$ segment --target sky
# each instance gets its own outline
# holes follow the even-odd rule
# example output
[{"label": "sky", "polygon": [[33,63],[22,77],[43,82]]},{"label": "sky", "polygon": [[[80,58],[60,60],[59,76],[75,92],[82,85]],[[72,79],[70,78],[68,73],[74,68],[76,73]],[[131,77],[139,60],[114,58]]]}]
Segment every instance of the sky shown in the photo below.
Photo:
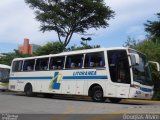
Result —
[{"label": "sky", "polygon": [[[102,47],[119,47],[123,45],[127,40],[128,36],[129,36],[138,40],[142,40],[146,37],[146,32],[144,30],[144,24],[148,20],[156,20],[156,13],[160,12],[160,0],[105,0],[106,5],[110,7],[114,12],[115,10],[115,15],[114,19],[109,20],[109,27],[108,27],[104,29],[102,28],[97,30],[93,29],[88,30],[87,33],[91,36],[84,36],[87,37],[92,37],[92,41],[88,44],[95,45],[99,45]],[[25,0],[1,0],[0,3],[0,53],[4,53],[11,52],[15,49],[19,49],[18,48],[19,45],[23,44],[24,37],[30,39],[30,44],[35,44],[44,45],[45,43],[58,40],[57,35],[54,31],[42,33],[39,29],[40,24],[39,22],[35,20],[35,17],[34,10],[30,9],[28,5],[23,1]],[[69,46],[75,45],[79,45],[81,39],[82,35],[74,34]]]}]

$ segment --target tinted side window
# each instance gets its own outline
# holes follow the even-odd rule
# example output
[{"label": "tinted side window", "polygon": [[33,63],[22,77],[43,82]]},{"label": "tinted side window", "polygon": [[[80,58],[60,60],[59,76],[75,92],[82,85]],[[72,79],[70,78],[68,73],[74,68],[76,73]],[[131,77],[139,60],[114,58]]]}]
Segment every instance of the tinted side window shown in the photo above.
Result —
[{"label": "tinted side window", "polygon": [[18,72],[22,70],[22,67],[23,61],[14,61],[12,67],[12,71],[14,72]]},{"label": "tinted side window", "polygon": [[52,58],[51,58],[49,67],[50,67],[51,70],[62,69],[64,68],[64,63],[65,57],[54,57]]},{"label": "tinted side window", "polygon": [[104,56],[104,52],[98,52],[94,53],[90,53],[86,54],[85,59],[85,63],[84,67],[104,67],[105,65]]},{"label": "tinted side window", "polygon": [[23,67],[23,71],[33,71],[34,69],[35,60],[34,59],[32,60],[25,60],[24,63]]},{"label": "tinted side window", "polygon": [[0,68],[0,82],[5,82],[3,83],[8,82],[9,82],[9,74],[10,70],[8,69],[6,69]]},{"label": "tinted side window", "polygon": [[66,63],[66,68],[77,69],[78,68],[82,68],[83,63],[83,59],[84,55],[74,55],[70,56],[67,56]]},{"label": "tinted side window", "polygon": [[37,59],[36,62],[35,70],[47,70],[48,68],[48,66],[49,58],[40,58],[42,59]]}]

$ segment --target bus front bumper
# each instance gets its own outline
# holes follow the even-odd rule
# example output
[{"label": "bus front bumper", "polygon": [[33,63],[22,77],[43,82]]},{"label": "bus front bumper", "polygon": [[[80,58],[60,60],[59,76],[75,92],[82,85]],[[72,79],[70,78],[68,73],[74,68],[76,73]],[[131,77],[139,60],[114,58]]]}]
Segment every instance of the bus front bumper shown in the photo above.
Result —
[{"label": "bus front bumper", "polygon": [[132,88],[130,90],[129,98],[138,99],[152,99],[154,91],[153,93],[153,90],[149,91],[143,91],[142,89]]}]

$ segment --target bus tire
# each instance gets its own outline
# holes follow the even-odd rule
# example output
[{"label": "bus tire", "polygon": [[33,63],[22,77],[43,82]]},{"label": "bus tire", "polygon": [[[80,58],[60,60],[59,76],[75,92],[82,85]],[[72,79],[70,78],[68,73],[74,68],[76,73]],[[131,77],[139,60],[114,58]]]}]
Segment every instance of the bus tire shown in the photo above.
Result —
[{"label": "bus tire", "polygon": [[34,95],[32,88],[32,85],[30,83],[25,86],[25,90],[24,91],[26,96],[31,97],[35,96]]},{"label": "bus tire", "polygon": [[3,90],[0,91],[5,92],[7,91],[3,89]]},{"label": "bus tire", "polygon": [[121,100],[121,98],[109,98],[109,101],[113,103],[119,103]]},{"label": "bus tire", "polygon": [[52,98],[53,97],[52,94],[46,93],[45,93],[42,95],[46,98]]},{"label": "bus tire", "polygon": [[103,91],[101,87],[99,86],[95,86],[92,88],[92,92],[91,96],[93,101],[96,102],[103,102],[107,99],[104,97],[103,96]]}]

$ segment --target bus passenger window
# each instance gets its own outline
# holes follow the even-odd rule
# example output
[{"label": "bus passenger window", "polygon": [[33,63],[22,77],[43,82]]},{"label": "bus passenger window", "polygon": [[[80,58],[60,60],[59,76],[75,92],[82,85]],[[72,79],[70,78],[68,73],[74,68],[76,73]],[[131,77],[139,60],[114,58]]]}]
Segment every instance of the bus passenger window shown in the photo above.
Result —
[{"label": "bus passenger window", "polygon": [[25,60],[24,63],[23,67],[23,71],[33,71],[34,69],[35,60],[34,59],[32,60]]},{"label": "bus passenger window", "polygon": [[67,56],[66,62],[66,66],[64,67],[73,69],[82,68],[83,63],[83,59],[84,55],[74,55],[70,56]]},{"label": "bus passenger window", "polygon": [[49,67],[51,71],[52,70],[59,70],[64,68],[64,63],[65,57],[54,57],[52,58],[51,58]]},{"label": "bus passenger window", "polygon": [[86,54],[85,59],[85,66],[83,67],[92,67],[90,68],[95,67],[104,67],[105,66],[104,57],[104,53],[102,52],[98,52],[94,53],[90,53]]},{"label": "bus passenger window", "polygon": [[38,70],[42,71],[45,70],[43,71],[48,70],[48,66],[49,58],[40,58],[42,59],[37,59],[36,64],[35,70],[37,70],[38,72]]},{"label": "bus passenger window", "polygon": [[23,69],[22,68],[23,61],[22,60],[20,61],[14,61],[12,67],[12,71],[15,72],[19,72]]}]

